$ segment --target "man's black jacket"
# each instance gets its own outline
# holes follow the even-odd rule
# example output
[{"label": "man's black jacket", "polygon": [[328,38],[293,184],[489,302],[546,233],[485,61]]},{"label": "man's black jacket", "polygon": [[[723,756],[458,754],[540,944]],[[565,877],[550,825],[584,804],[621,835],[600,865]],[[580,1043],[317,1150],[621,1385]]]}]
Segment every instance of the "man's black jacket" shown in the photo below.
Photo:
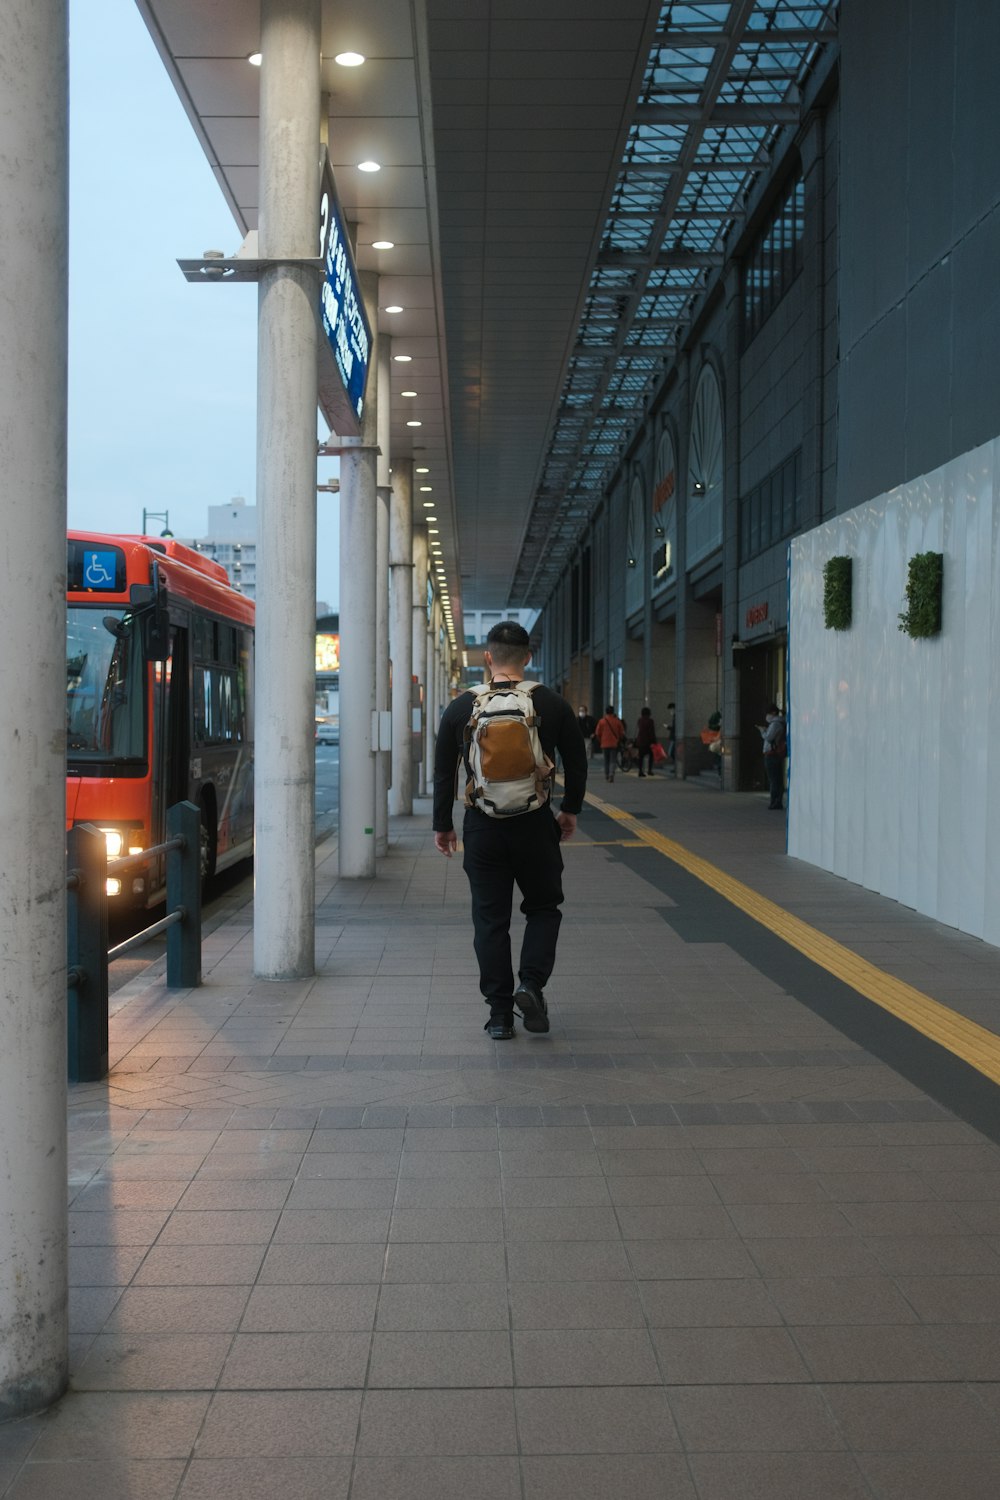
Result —
[{"label": "man's black jacket", "polygon": [[[582,806],[586,785],[588,762],[587,749],[574,712],[569,703],[558,694],[543,685],[538,685],[532,695],[538,719],[538,733],[543,750],[554,762],[556,749],[562,761],[565,789],[560,809],[571,814],[578,814]],[[472,712],[475,693],[467,690],[451,702],[442,717],[435,747],[433,823],[434,832],[450,832],[453,828],[452,808],[455,799],[456,771],[462,756],[464,731]],[[494,679],[494,686],[501,686],[507,679]]]}]

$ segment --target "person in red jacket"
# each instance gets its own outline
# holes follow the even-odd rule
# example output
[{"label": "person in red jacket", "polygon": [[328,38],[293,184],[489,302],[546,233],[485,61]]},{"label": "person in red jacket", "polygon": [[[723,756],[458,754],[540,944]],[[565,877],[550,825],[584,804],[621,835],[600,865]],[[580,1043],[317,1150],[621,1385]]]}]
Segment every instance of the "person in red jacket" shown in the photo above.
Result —
[{"label": "person in red jacket", "polygon": [[608,705],[603,716],[598,722],[594,731],[598,744],[604,753],[605,771],[605,779],[609,782],[614,782],[615,760],[616,752],[625,735],[625,726],[622,720],[616,716],[613,705]]}]

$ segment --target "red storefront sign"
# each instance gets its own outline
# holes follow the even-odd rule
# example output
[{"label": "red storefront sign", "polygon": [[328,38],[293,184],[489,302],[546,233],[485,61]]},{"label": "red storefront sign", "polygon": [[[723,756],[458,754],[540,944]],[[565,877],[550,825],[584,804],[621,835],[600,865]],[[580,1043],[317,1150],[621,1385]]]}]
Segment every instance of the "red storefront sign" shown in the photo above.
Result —
[{"label": "red storefront sign", "polygon": [[768,621],[769,607],[767,601],[750,607],[746,610],[745,625],[748,630],[760,625]]}]

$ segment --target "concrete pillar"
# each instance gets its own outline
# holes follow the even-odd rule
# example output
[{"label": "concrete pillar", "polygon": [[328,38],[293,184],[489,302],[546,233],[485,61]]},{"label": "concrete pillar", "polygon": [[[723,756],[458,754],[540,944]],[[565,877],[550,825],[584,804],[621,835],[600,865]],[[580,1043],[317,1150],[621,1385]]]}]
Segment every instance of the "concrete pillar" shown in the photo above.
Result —
[{"label": "concrete pillar", "polygon": [[[316,525],[317,287],[314,272],[280,265],[263,270],[259,283],[257,487],[258,522],[256,643],[254,969],[258,977],[282,980],[314,973],[314,920],[315,768],[314,745]],[[261,0],[259,251],[262,258],[316,256],[319,232],[318,149],[320,112],[320,0]]]},{"label": "concrete pillar", "polygon": [[[378,349],[377,318],[370,317],[373,333],[368,386],[362,418],[362,431],[359,439],[342,439],[340,482],[340,626],[341,648],[340,699],[339,863],[340,878],[372,878],[375,874],[376,759],[372,740],[372,715],[376,707],[377,481],[377,385]],[[377,275],[362,271],[358,276],[367,308],[377,308]]]},{"label": "concrete pillar", "polygon": [[801,473],[800,525],[806,530],[818,524],[832,511],[835,500],[825,472],[824,420],[828,413],[826,399],[828,352],[827,348],[826,241],[827,227],[825,149],[825,120],[822,112],[814,111],[807,118],[798,140],[805,196],[804,213],[804,275],[811,306],[811,316],[804,324],[808,331],[803,340],[803,364],[805,380]]},{"label": "concrete pillar", "polygon": [[654,719],[658,724],[663,708],[654,700],[656,696],[653,680],[653,572],[651,563],[653,535],[652,497],[655,484],[656,429],[651,422],[647,429],[647,451],[643,458],[641,476],[643,488],[643,548],[640,564],[643,570],[643,659],[642,668],[643,688],[642,703],[652,707]]},{"label": "concrete pillar", "polygon": [[[380,712],[390,709],[389,621],[389,515],[390,493],[390,372],[391,338],[378,339],[377,354],[377,403],[376,414],[378,451],[376,467],[377,477],[376,529],[376,705]],[[375,824],[376,856],[381,857],[388,852],[388,791],[391,768],[390,751],[382,749],[375,756]],[[369,309],[369,318],[373,325],[378,322],[377,294]]]},{"label": "concrete pillar", "polygon": [[677,778],[682,779],[688,774],[697,774],[703,761],[699,731],[704,721],[701,703],[697,702],[692,686],[689,691],[687,661],[690,602],[690,588],[687,576],[687,537],[689,473],[690,423],[692,388],[691,355],[685,351],[678,360],[679,396],[676,407],[677,437],[675,460],[677,507],[677,593],[675,645],[676,649],[675,748]]},{"label": "concrete pillar", "polygon": [[437,732],[440,709],[438,666],[438,640],[437,636],[438,602],[436,591],[431,606],[427,629],[427,667],[428,691],[427,733],[425,743],[425,772],[428,789],[432,789],[433,781],[434,747]]},{"label": "concrete pillar", "polygon": [[390,516],[389,564],[390,568],[390,656],[393,664],[392,685],[392,715],[393,727],[392,772],[389,809],[395,816],[412,814],[413,786],[410,710],[411,683],[413,671],[413,590],[412,460],[402,460],[393,465]]},{"label": "concrete pillar", "polygon": [[744,755],[751,757],[760,753],[760,742],[755,731],[755,743],[743,746],[740,734],[742,719],[739,671],[734,667],[732,643],[739,635],[740,609],[739,517],[742,453],[741,391],[742,321],[741,315],[742,283],[741,267],[734,264],[727,268],[724,279],[726,314],[724,340],[725,484],[723,523],[723,589],[722,662],[723,700],[721,704],[725,734],[725,753],[722,763],[723,784],[726,790],[740,790]]},{"label": "concrete pillar", "polygon": [[65,743],[57,729],[65,713],[66,459],[67,16],[65,0],[14,0],[0,8],[0,333],[0,471],[4,475],[0,506],[6,544],[0,552],[0,586],[5,644],[0,721],[5,773],[0,778],[0,815],[7,858],[0,862],[0,1423],[42,1409],[62,1394],[67,1382],[66,1055]]},{"label": "concrete pillar", "polygon": [[415,772],[417,793],[422,796],[427,794],[428,787],[427,776],[426,741],[430,734],[428,674],[428,651],[426,590],[427,584],[427,537],[423,527],[417,526],[413,530],[412,545],[413,566],[412,575],[412,648],[413,654],[412,671],[423,690],[423,725],[425,748]]}]

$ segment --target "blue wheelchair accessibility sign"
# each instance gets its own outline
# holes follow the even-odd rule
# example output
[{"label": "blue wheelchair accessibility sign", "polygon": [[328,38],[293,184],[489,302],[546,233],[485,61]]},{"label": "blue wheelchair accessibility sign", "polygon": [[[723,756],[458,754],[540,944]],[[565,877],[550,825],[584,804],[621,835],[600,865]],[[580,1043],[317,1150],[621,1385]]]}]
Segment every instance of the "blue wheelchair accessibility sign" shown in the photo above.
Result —
[{"label": "blue wheelchair accessibility sign", "polygon": [[116,553],[112,551],[85,550],[83,554],[83,579],[85,588],[97,590],[114,590],[116,582]]}]

